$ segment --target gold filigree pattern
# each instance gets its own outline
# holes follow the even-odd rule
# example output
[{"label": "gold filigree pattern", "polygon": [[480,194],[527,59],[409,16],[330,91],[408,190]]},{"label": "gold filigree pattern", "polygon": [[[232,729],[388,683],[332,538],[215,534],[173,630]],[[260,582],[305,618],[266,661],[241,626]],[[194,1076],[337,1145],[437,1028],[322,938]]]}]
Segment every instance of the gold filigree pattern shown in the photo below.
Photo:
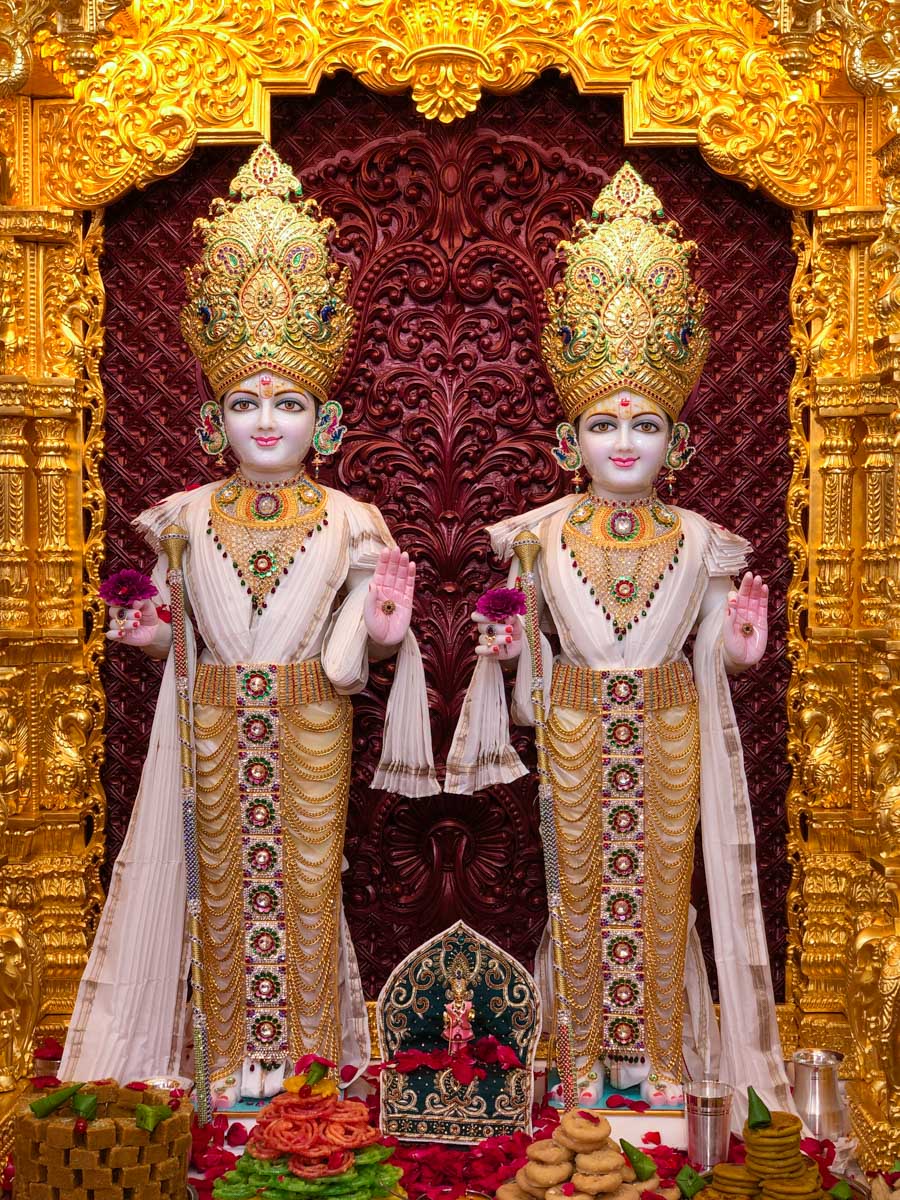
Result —
[{"label": "gold filigree pattern", "polygon": [[861,102],[853,97],[822,101],[814,80],[790,80],[770,44],[766,19],[742,5],[654,0],[638,5],[612,0],[598,12],[581,0],[471,0],[459,5],[448,0],[318,1],[301,14],[284,0],[264,0],[253,8],[223,5],[220,0],[193,0],[181,6],[159,0],[136,9],[134,25],[116,17],[100,46],[100,70],[76,86],[74,102],[49,100],[38,105],[42,195],[58,204],[86,207],[108,203],[130,189],[178,169],[198,141],[255,140],[268,134],[268,89],[312,92],[322,75],[346,67],[373,89],[392,93],[412,88],[414,104],[426,116],[446,122],[473,110],[483,88],[504,93],[520,89],[550,67],[571,73],[581,89],[624,93],[629,135],[636,140],[697,142],[714,169],[765,190],[784,203],[810,207],[852,202],[855,179],[847,147],[856,143]]},{"label": "gold filigree pattern", "polygon": [[[59,209],[97,207],[178,169],[199,142],[255,142],[267,134],[269,91],[313,92],[322,76],[345,68],[376,92],[403,92],[429,118],[447,122],[472,111],[482,91],[514,92],[551,67],[571,74],[581,90],[622,94],[629,141],[696,144],[715,169],[796,208],[819,208],[815,219],[795,216],[791,338],[797,368],[787,399],[793,473],[787,500],[793,576],[787,600],[788,654],[792,660],[788,855],[794,866],[789,912],[789,997],[781,1032],[847,1051],[854,1124],[866,1166],[888,1165],[900,1150],[895,1121],[900,1070],[884,1039],[896,1036],[896,868],[887,839],[896,822],[891,744],[898,664],[882,633],[900,629],[900,431],[890,420],[900,393],[900,139],[889,140],[878,156],[885,182],[884,206],[871,155],[898,124],[896,100],[880,92],[897,65],[882,32],[884,6],[868,0],[730,4],[722,0],[548,0],[313,0],[301,7],[277,0],[242,7],[217,0],[149,0],[126,13],[101,5],[108,30],[96,47],[100,69],[74,86],[66,38],[49,30],[35,39],[34,56],[46,90],[0,101],[0,202],[9,205],[0,215],[0,504],[0,623],[9,636],[7,669],[21,674],[22,709],[0,690],[0,803],[18,811],[0,849],[2,902],[27,914],[47,950],[39,1029],[62,1035],[101,898],[97,874],[105,812],[96,769],[102,752],[103,698],[97,671],[104,644],[98,586],[106,505],[97,470],[103,445],[101,213],[82,234],[82,217]],[[793,21],[772,39],[770,21],[781,13]],[[87,625],[83,644],[73,637],[83,602]],[[854,93],[839,71],[842,54],[851,81],[872,100]],[[80,489],[85,518],[83,538],[76,515]]]},{"label": "gold filigree pattern", "polygon": [[517,1129],[531,1130],[532,1069],[540,1028],[540,1000],[534,980],[515,959],[461,921],[412,951],[392,972],[375,1006],[381,1057],[389,1062],[400,1051],[445,1049],[445,1011],[454,994],[451,977],[458,968],[466,978],[466,996],[473,1002],[468,1016],[476,1038],[492,1035],[515,1051],[522,1065],[508,1070],[488,1066],[487,1077],[460,1084],[449,1069],[418,1069],[406,1074],[390,1066],[382,1070],[380,1126],[402,1141],[439,1141],[470,1143]]}]

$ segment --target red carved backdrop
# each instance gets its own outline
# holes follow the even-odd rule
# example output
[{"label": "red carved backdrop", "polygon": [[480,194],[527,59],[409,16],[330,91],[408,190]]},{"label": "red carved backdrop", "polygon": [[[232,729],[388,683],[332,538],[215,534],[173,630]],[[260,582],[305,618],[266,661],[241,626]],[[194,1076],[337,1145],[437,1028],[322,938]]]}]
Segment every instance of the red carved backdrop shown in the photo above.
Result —
[{"label": "red carved backdrop", "polygon": [[[568,487],[547,451],[561,413],[537,351],[544,289],[554,272],[554,248],[626,157],[618,101],[580,97],[568,82],[547,80],[511,98],[485,98],[476,115],[446,128],[417,118],[407,99],[377,97],[340,78],[310,98],[277,100],[273,112],[273,142],[340,227],[336,253],[351,266],[358,330],[339,388],[349,429],[339,460],[323,478],[380,507],[399,542],[420,564],[416,624],[425,657],[436,754],[443,761],[474,658],[469,609],[483,588],[502,579],[481,528],[503,516],[546,502]],[[787,864],[784,837],[786,681],[784,598],[788,577],[784,501],[789,473],[785,399],[792,368],[788,350],[789,213],[714,175],[693,149],[630,148],[626,154],[701,248],[700,279],[711,295],[712,350],[699,392],[686,412],[699,450],[675,498],[749,537],[772,589],[774,616],[770,648],[762,667],[734,683],[758,837],[762,892],[778,993],[783,989]],[[374,996],[394,964],[425,938],[461,917],[530,964],[546,913],[533,779],[470,798],[445,795],[417,802],[370,790],[390,666],[386,664],[356,703],[354,780],[347,843],[346,905],[367,993]],[[227,186],[249,149],[200,150],[177,176],[129,197],[109,211],[103,268],[109,303],[103,375],[109,404],[104,482],[110,499],[108,568],[151,564],[127,523],[143,506],[216,473],[195,444],[198,374],[178,330],[183,268],[197,257],[191,224]],[[110,702],[106,767],[109,860],[119,849],[137,786],[159,671],[138,653],[112,648],[103,672]]]}]

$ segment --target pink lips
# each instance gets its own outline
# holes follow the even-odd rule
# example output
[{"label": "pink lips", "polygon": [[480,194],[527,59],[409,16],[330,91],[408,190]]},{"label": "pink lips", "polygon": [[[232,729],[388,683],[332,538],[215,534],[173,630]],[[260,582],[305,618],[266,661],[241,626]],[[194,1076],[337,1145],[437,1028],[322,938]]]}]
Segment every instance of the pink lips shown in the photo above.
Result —
[{"label": "pink lips", "polygon": [[632,466],[637,460],[637,458],[634,457],[630,458],[612,458],[610,461],[615,465],[623,468]]},{"label": "pink lips", "polygon": [[267,447],[275,445],[281,440],[279,436],[270,436],[268,437],[256,437],[253,439],[259,447]]}]

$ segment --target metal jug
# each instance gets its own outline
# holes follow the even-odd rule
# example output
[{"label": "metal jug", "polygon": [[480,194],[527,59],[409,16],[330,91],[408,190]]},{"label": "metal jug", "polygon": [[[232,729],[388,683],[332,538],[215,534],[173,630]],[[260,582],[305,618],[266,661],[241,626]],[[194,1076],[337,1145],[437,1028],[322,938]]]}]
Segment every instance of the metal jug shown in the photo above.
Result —
[{"label": "metal jug", "polygon": [[794,1072],[794,1102],[798,1113],[814,1137],[833,1140],[842,1136],[848,1131],[848,1115],[841,1097],[838,1078],[840,1055],[827,1050],[808,1048],[796,1051],[793,1056]]}]

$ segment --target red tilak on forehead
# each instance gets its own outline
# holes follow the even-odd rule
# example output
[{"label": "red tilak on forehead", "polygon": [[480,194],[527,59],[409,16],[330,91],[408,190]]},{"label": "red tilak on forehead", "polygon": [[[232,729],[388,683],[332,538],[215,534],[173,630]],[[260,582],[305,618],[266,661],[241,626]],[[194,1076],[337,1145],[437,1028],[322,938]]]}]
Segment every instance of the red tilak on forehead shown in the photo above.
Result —
[{"label": "red tilak on forehead", "polygon": [[630,407],[630,399],[627,397],[621,397],[619,403],[621,408],[626,408]]}]

